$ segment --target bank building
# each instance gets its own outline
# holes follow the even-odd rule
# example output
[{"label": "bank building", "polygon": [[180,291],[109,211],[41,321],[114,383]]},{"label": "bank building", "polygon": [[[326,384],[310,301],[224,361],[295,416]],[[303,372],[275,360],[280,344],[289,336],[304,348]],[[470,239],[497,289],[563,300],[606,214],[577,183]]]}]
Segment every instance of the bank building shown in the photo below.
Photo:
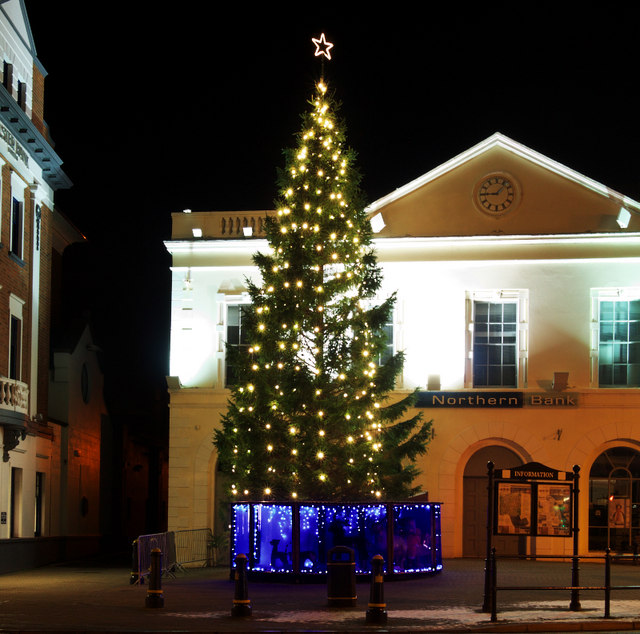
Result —
[{"label": "bank building", "polygon": [[[421,487],[431,501],[442,502],[442,548],[444,557],[484,556],[487,512],[487,461],[505,470],[535,463],[566,473],[580,466],[579,552],[632,551],[640,541],[640,204],[498,132],[464,152],[368,206],[378,258],[384,274],[381,298],[396,291],[398,299],[389,332],[389,346],[406,352],[404,371],[397,383],[398,395],[420,388],[417,404],[436,431],[426,455],[419,459]],[[211,436],[227,406],[225,347],[242,344],[241,304],[249,302],[244,279],[256,279],[251,254],[267,247],[262,224],[269,211],[236,212],[173,213],[171,239],[165,244],[172,257],[170,396],[169,530],[216,527],[217,507],[223,497],[216,479],[217,459]],[[544,530],[530,530],[531,516],[504,513],[497,525],[511,525],[495,541],[499,553],[571,554],[572,543],[549,521]]]}]

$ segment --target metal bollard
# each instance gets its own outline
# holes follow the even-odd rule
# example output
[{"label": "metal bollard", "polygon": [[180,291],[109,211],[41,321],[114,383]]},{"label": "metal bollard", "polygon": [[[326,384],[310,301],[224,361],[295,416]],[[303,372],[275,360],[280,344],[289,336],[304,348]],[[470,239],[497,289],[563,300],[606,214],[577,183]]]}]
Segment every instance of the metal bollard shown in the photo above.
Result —
[{"label": "metal bollard", "polygon": [[162,563],[162,552],[158,547],[151,550],[151,559],[149,579],[149,587],[147,592],[147,596],[145,600],[145,606],[148,608],[160,608],[164,607],[164,599],[161,585]]},{"label": "metal bollard", "polygon": [[235,560],[236,566],[235,577],[235,590],[231,615],[233,617],[244,617],[251,616],[252,612],[250,601],[248,597],[247,576],[247,559],[246,555],[241,553],[236,556]]},{"label": "metal bollard", "polygon": [[383,575],[384,561],[382,555],[375,555],[372,559],[372,570],[371,579],[370,598],[366,615],[366,623],[371,624],[387,624],[387,617],[386,604],[384,601],[384,590],[383,585],[384,579]]},{"label": "metal bollard", "polygon": [[130,579],[130,585],[137,583],[140,579],[139,573],[138,556],[138,541],[137,539],[132,542],[132,563]]}]

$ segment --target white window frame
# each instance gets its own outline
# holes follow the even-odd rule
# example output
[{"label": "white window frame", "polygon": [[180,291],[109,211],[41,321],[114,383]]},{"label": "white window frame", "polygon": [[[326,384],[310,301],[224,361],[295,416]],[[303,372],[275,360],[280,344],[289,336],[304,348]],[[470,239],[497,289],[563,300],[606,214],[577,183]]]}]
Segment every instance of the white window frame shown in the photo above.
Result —
[{"label": "white window frame", "polygon": [[28,84],[20,79],[17,81],[16,92],[16,101],[21,109],[26,112],[27,108],[27,102]]},{"label": "white window frame", "polygon": [[13,79],[14,65],[10,62],[6,60],[3,60],[3,69],[2,84],[13,98]]},{"label": "white window frame", "polygon": [[9,299],[9,324],[10,324],[8,336],[8,348],[9,352],[7,360],[7,376],[11,376],[11,351],[12,347],[11,334],[11,321],[13,317],[20,322],[20,331],[19,336],[17,361],[18,365],[17,370],[17,376],[14,380],[22,381],[22,358],[24,342],[24,328],[23,309],[25,302],[17,296],[11,293]]},{"label": "white window frame", "polygon": [[[400,299],[396,296],[396,301],[391,311],[390,320],[385,325],[390,324],[392,331],[391,352],[391,356],[395,355],[399,349],[403,349],[399,345],[398,341],[399,335],[399,327]],[[361,300],[361,305],[364,310],[369,310],[382,304],[390,298],[391,294],[385,295],[376,295],[375,297],[365,300]],[[375,362],[379,363],[379,359]]]},{"label": "white window frame", "polygon": [[[401,319],[403,304],[401,298],[397,295],[395,303],[391,311],[390,322],[386,322],[392,326],[391,356],[395,355],[398,351],[404,349],[401,342],[402,332],[402,317]],[[402,369],[396,377],[396,389],[400,389],[404,384],[404,364]],[[390,295],[378,296],[371,302],[371,306],[378,306],[388,299]]]},{"label": "white window frame", "polygon": [[[10,252],[16,257],[21,260],[24,260],[23,256],[24,254],[24,203],[15,197],[11,197],[11,204],[10,235]],[[15,234],[14,227],[16,220],[16,206],[19,211],[19,235],[17,241]]]},{"label": "white window frame", "polygon": [[[397,322],[396,315],[397,311],[396,307],[393,307],[390,315],[390,319],[384,326],[390,325],[391,329],[391,342],[387,344],[387,347],[390,348],[390,357],[392,357],[396,354],[398,350],[397,343]],[[384,356],[386,352],[380,356]]]},{"label": "white window frame", "polygon": [[234,306],[247,306],[251,304],[250,297],[246,292],[239,295],[232,295],[224,296],[223,301],[218,304],[221,310],[218,318],[219,330],[218,351],[221,355],[221,362],[218,369],[221,387],[229,389],[227,382],[227,343],[228,315],[229,307]]},{"label": "white window frame", "polygon": [[[613,288],[591,288],[591,325],[590,348],[590,387],[595,388],[599,388],[599,373],[600,317],[600,301],[628,301],[640,299],[640,287],[621,287]],[[613,385],[607,385],[601,389],[638,389],[638,386]]]},{"label": "white window frame", "polygon": [[473,365],[474,323],[474,302],[502,303],[517,303],[517,324],[516,335],[517,341],[516,345],[517,355],[516,367],[517,374],[515,386],[487,386],[487,389],[505,389],[526,388],[528,383],[529,314],[529,289],[489,289],[483,290],[466,291],[465,306],[466,337],[465,344],[466,355],[465,364],[465,378],[464,382],[465,388],[484,389],[480,387],[474,388]]},{"label": "white window frame", "polygon": [[[11,203],[9,223],[9,252],[20,260],[25,261],[25,248],[24,241],[26,217],[25,210],[24,182],[14,173],[12,173],[11,180],[11,196],[10,194]],[[14,243],[14,203],[18,203],[20,207],[20,232],[19,241],[20,239],[19,250]]]}]

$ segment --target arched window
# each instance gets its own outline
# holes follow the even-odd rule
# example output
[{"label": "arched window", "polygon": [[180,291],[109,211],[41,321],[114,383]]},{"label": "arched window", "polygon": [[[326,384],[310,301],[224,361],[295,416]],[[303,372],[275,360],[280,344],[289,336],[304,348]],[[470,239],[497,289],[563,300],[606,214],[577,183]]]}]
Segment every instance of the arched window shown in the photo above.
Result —
[{"label": "arched window", "polygon": [[640,544],[640,452],[627,447],[613,447],[600,454],[591,467],[589,481],[589,549],[601,551],[609,547],[616,552],[633,552]]}]

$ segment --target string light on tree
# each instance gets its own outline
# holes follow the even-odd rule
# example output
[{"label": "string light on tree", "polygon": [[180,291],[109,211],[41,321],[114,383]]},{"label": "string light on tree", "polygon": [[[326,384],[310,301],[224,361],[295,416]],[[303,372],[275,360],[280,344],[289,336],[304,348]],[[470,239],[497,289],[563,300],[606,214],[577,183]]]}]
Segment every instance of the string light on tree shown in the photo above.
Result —
[{"label": "string light on tree", "polygon": [[[417,473],[413,460],[425,450],[431,435],[430,424],[420,420],[420,415],[401,420],[414,401],[414,394],[397,402],[389,398],[403,363],[402,352],[381,361],[387,344],[385,331],[396,297],[376,302],[382,279],[372,244],[372,233],[366,213],[353,151],[346,144],[345,130],[328,83],[321,79],[316,85],[308,110],[304,113],[296,147],[287,151],[285,169],[281,172],[277,212],[265,219],[265,231],[270,250],[253,256],[260,273],[260,283],[247,283],[251,304],[243,311],[242,326],[250,345],[236,350],[232,361],[237,377],[222,427],[215,436],[221,468],[228,474],[233,497],[273,499],[322,500],[386,499],[404,497],[414,492],[411,484]],[[314,41],[317,56],[330,57],[331,44],[322,36]]]}]

